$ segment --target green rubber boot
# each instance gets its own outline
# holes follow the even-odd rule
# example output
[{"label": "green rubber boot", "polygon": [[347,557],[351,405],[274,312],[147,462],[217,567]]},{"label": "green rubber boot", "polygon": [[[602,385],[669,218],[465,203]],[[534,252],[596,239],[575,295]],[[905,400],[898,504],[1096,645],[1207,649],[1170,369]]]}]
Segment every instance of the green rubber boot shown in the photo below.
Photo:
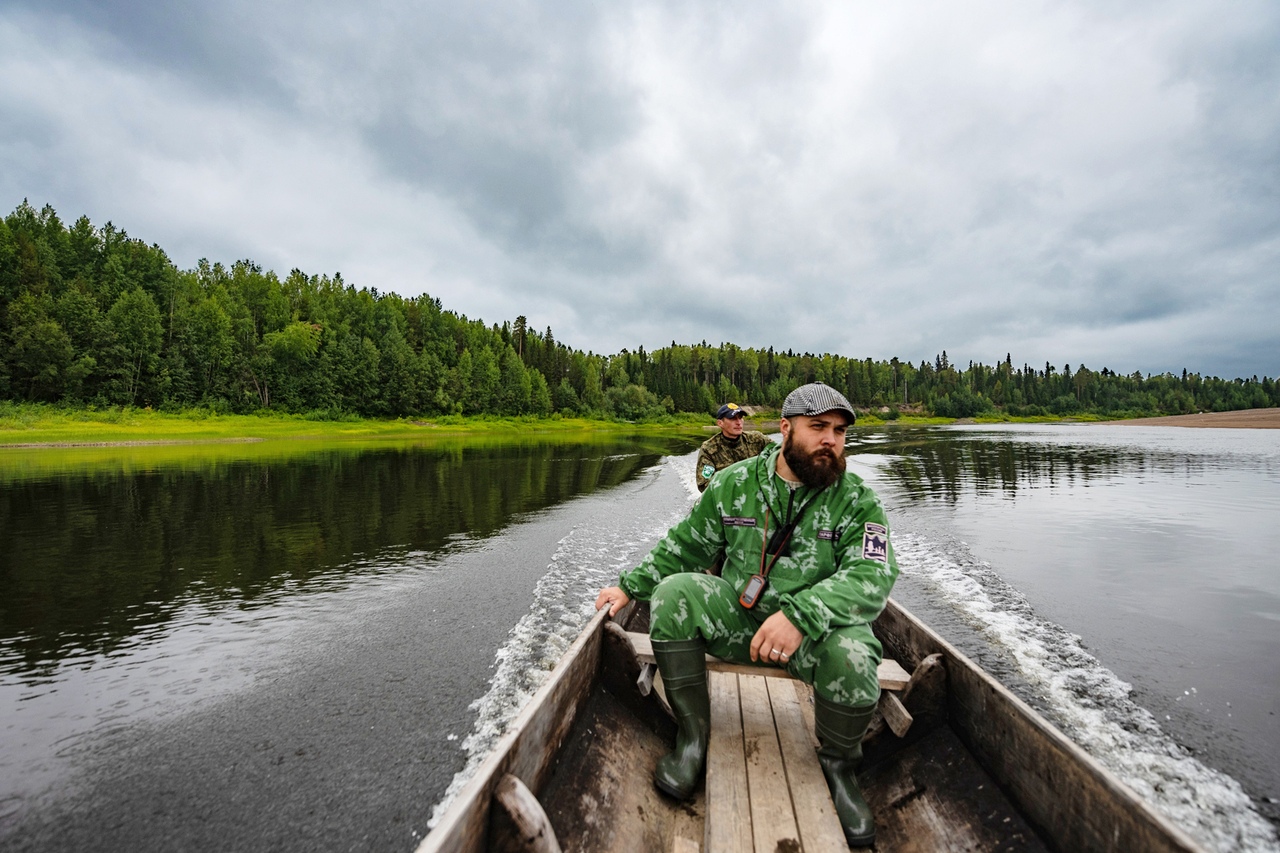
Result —
[{"label": "green rubber boot", "polygon": [[682,801],[691,797],[704,769],[710,728],[710,707],[705,659],[705,642],[701,639],[672,641],[653,640],[652,646],[667,698],[676,718],[678,728],[675,750],[659,760],[654,773],[655,785],[662,791]]},{"label": "green rubber boot", "polygon": [[818,757],[830,790],[837,815],[844,831],[847,842],[851,847],[864,847],[872,845],[875,839],[875,830],[872,812],[857,783],[855,770],[862,757],[861,742],[873,716],[876,706],[854,707],[835,704],[815,694],[815,730],[820,743]]}]

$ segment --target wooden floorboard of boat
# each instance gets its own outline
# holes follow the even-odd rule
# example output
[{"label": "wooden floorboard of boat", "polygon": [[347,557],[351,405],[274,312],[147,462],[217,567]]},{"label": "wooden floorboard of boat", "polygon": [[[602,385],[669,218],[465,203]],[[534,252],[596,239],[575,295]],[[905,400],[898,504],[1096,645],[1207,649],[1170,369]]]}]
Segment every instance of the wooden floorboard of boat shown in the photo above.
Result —
[{"label": "wooden floorboard of boat", "polygon": [[767,684],[778,737],[785,763],[791,799],[801,836],[801,848],[805,851],[839,850],[844,844],[844,835],[834,808],[822,770],[816,756],[814,741],[807,726],[803,707],[812,705],[809,688],[801,683],[769,679]]},{"label": "wooden floorboard of boat", "polygon": [[737,675],[726,673],[708,673],[713,738],[709,749],[706,782],[706,800],[718,807],[708,812],[705,838],[707,850],[751,850],[753,845],[749,792],[743,746],[742,719]]},{"label": "wooden floorboard of boat", "polygon": [[[764,676],[738,675],[742,711],[743,745],[747,768],[754,847],[755,851],[800,850],[800,840],[766,684]],[[711,803],[711,809],[719,808],[716,803]]]},{"label": "wooden floorboard of boat", "polygon": [[864,769],[857,776],[877,821],[876,853],[975,853],[979,851],[1000,851],[1004,853],[1029,853],[1049,850],[950,728],[942,725],[875,767]]},{"label": "wooden floorboard of boat", "polygon": [[617,851],[621,853],[647,853],[677,849],[677,838],[703,843],[704,821],[702,788],[692,802],[679,805],[657,792],[651,780],[655,761],[671,749],[668,740],[649,729],[615,697],[596,687],[589,705],[566,740],[547,784],[538,796],[564,851]]}]

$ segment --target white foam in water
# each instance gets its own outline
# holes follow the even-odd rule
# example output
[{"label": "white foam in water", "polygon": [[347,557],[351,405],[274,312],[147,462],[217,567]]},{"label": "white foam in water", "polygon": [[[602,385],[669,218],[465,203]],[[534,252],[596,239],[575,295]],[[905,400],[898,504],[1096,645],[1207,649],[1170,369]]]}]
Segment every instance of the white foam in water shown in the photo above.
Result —
[{"label": "white foam in water", "polygon": [[[506,731],[510,723],[540,687],[594,613],[594,599],[598,589],[616,582],[620,572],[637,564],[649,547],[687,511],[687,506],[643,507],[647,511],[621,519],[612,516],[609,523],[577,526],[559,542],[548,569],[535,588],[532,608],[513,628],[506,643],[496,652],[496,669],[489,691],[470,706],[479,712],[474,729],[461,745],[468,758],[433,811],[427,827],[433,828],[455,797]],[[667,458],[661,476],[677,475],[697,495],[689,457]]]},{"label": "white foam in water", "polygon": [[1064,733],[1201,844],[1218,851],[1275,851],[1279,847],[1273,826],[1256,812],[1249,797],[1234,779],[1201,763],[1163,732],[1153,715],[1130,699],[1131,687],[1083,649],[1080,637],[1038,617],[1023,596],[1001,579],[989,565],[972,559],[959,543],[944,548],[910,532],[896,535],[896,551],[901,568],[932,586],[953,607],[967,616],[988,640],[1007,650],[1026,679],[1050,706],[1055,722]]}]

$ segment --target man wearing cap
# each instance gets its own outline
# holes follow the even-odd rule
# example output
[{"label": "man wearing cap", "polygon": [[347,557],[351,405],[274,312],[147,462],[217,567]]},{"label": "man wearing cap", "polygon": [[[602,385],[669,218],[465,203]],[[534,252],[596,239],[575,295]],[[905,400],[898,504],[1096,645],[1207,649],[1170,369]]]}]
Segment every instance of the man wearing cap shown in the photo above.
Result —
[{"label": "man wearing cap", "polygon": [[706,441],[700,446],[696,467],[696,484],[699,491],[705,491],[710,478],[718,471],[735,462],[758,455],[770,442],[763,433],[756,431],[744,432],[745,412],[735,403],[730,402],[720,406],[715,417],[721,432]]},{"label": "man wearing cap", "polygon": [[[635,569],[623,573],[617,586],[602,589],[595,604],[613,614],[632,598],[651,601],[651,642],[667,696],[679,724],[675,751],[659,760],[654,777],[657,788],[681,800],[692,796],[704,769],[710,723],[705,653],[734,662],[785,667],[793,675],[813,685],[820,762],[849,845],[870,846],[875,836],[873,817],[853,775],[861,755],[861,742],[880,696],[877,669],[883,651],[870,626],[883,609],[898,572],[883,506],[857,475],[845,470],[844,437],[856,414],[846,399],[832,388],[816,383],[799,387],[786,398],[781,414],[782,445],[769,445],[759,456],[735,463],[714,477],[688,518],[675,525]],[[722,577],[700,571],[721,548],[726,552]]]}]

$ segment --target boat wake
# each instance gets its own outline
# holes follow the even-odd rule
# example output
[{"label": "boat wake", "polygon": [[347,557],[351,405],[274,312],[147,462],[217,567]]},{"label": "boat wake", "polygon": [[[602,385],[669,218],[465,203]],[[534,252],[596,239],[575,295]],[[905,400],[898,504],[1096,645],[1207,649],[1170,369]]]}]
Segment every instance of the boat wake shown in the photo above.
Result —
[{"label": "boat wake", "polygon": [[1259,814],[1238,781],[1201,763],[1164,732],[1153,715],[1130,699],[1131,688],[1084,649],[1080,637],[1037,616],[1025,597],[1001,578],[988,563],[974,559],[962,542],[939,543],[909,532],[895,535],[896,552],[903,575],[909,573],[960,614],[988,641],[1008,653],[1023,678],[1036,690],[1055,726],[1200,843],[1217,851],[1275,851],[1279,847],[1273,826]]},{"label": "boat wake", "polygon": [[[655,470],[656,476],[646,485],[621,496],[614,493],[600,504],[590,523],[578,524],[559,542],[544,576],[536,586],[532,607],[513,628],[506,643],[496,652],[495,671],[489,691],[470,706],[478,713],[477,723],[461,745],[468,759],[434,809],[427,826],[432,829],[465,784],[507,730],[511,722],[540,687],[594,613],[594,599],[600,588],[615,583],[621,571],[635,566],[662,535],[688,511],[687,492],[695,493],[691,457],[667,457]],[[664,492],[660,498],[648,492],[653,488]]]}]

